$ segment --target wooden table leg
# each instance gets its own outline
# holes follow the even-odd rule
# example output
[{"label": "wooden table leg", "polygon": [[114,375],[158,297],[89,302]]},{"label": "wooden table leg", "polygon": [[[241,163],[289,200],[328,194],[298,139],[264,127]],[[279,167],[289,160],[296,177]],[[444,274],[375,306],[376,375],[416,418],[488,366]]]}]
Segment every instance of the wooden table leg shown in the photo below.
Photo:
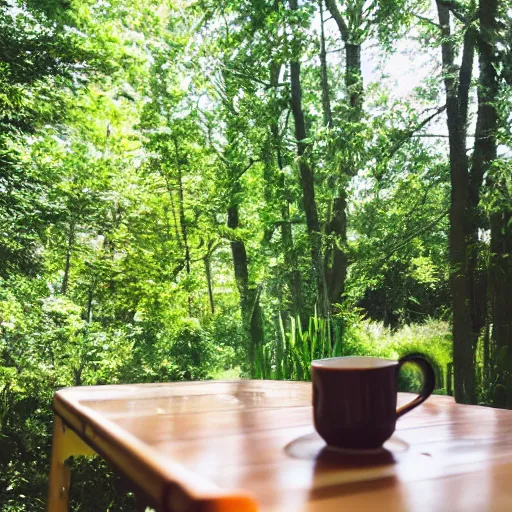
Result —
[{"label": "wooden table leg", "polygon": [[48,506],[48,512],[68,512],[68,500],[70,481],[70,469],[66,462],[69,457],[75,455],[93,455],[96,453],[88,446],[70,429],[65,425],[60,417],[54,414],[54,422],[52,448],[49,481]]}]

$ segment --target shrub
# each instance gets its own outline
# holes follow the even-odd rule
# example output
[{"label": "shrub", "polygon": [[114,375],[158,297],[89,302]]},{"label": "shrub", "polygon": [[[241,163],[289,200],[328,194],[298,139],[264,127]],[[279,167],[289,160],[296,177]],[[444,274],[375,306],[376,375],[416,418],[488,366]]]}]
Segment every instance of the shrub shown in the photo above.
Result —
[{"label": "shrub", "polygon": [[[437,393],[445,393],[446,383],[445,371],[448,363],[452,360],[451,339],[448,323],[430,320],[422,324],[406,325],[395,332],[381,323],[361,320],[355,322],[356,316],[347,318],[340,315],[326,320],[315,316],[310,319],[307,330],[302,328],[298,319],[290,318],[289,329],[285,331],[284,323],[281,321],[281,336],[272,343],[267,343],[262,349],[265,368],[264,378],[310,380],[310,361],[317,358],[343,356],[366,356],[398,359],[405,355],[413,353],[421,353],[430,361],[436,374]],[[421,387],[422,379],[420,370],[413,364],[407,363],[400,372],[398,385],[400,391],[418,391]]]}]

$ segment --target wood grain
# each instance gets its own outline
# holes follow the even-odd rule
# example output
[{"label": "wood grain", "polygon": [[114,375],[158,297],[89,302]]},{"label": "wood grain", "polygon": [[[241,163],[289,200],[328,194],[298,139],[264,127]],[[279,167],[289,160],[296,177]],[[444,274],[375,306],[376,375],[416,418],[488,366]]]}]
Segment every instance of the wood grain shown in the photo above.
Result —
[{"label": "wood grain", "polygon": [[[512,412],[475,406],[456,405],[451,397],[433,396],[424,404],[398,421],[396,432],[381,450],[365,453],[329,449],[314,431],[312,424],[311,383],[264,381],[210,382],[67,388],[55,395],[54,407],[57,414],[109,461],[120,468],[166,511],[208,510],[241,512],[257,510],[294,512],[347,510],[414,511],[512,511],[512,487],[508,483],[512,475]],[[412,397],[401,393],[399,403],[409,401]]]}]

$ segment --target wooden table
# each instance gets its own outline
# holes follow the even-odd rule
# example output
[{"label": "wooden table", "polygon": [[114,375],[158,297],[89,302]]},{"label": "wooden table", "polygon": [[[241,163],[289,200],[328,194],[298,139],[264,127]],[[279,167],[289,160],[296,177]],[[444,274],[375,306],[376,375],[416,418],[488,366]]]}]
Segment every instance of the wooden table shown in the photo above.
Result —
[{"label": "wooden table", "polygon": [[[54,512],[66,510],[70,476],[63,461],[70,455],[88,453],[91,448],[126,476],[159,510],[181,512],[223,512],[282,511],[286,512],[391,511],[512,511],[512,412],[475,406],[456,405],[451,397],[433,396],[424,404],[398,421],[396,432],[383,449],[365,454],[327,449],[312,427],[311,383],[267,381],[247,381],[211,382],[85,387],[64,389],[56,393],[54,402],[55,420],[49,500],[49,511]],[[411,396],[399,395],[399,402],[410,400]]]}]

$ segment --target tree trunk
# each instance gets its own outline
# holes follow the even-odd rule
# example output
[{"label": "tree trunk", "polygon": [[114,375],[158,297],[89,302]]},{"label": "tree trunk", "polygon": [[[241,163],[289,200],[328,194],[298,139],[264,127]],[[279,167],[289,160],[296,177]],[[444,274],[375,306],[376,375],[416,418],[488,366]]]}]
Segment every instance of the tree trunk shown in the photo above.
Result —
[{"label": "tree trunk", "polygon": [[505,211],[494,213],[491,219],[491,303],[492,325],[493,359],[494,366],[493,379],[497,384],[495,389],[493,402],[495,406],[505,408],[512,408],[512,302],[511,298],[512,278],[512,207]]},{"label": "tree trunk", "polygon": [[490,318],[486,323],[484,334],[483,345],[483,380],[482,385],[484,389],[489,389],[490,377],[491,346]]},{"label": "tree trunk", "polygon": [[250,328],[251,350],[253,362],[252,369],[252,377],[259,378],[265,378],[267,368],[264,359],[263,347],[264,337],[263,315],[260,304],[261,285],[260,287],[251,286],[248,291],[248,300],[250,307]]},{"label": "tree trunk", "polygon": [[168,192],[171,204],[171,209],[173,218],[175,234],[176,239],[177,243],[180,248],[182,247],[182,242],[181,237],[179,233],[179,224],[177,218],[176,211],[172,189],[172,188],[168,187]]},{"label": "tree trunk", "polygon": [[[512,203],[507,195],[505,183],[501,182],[501,175],[493,179],[490,175],[487,180],[487,185],[493,188],[496,194],[505,193],[505,200],[498,201],[500,211],[496,211],[491,214],[490,279],[490,296],[493,354],[493,380],[496,384],[493,402],[496,407],[512,408],[512,303],[511,299],[512,281]],[[482,181],[484,177],[497,157],[497,144],[496,135],[499,117],[496,108],[499,90],[497,71],[498,67],[497,35],[498,29],[498,0],[480,0],[478,14],[480,23],[479,54],[480,75],[478,97],[478,115],[471,181]]]},{"label": "tree trunk", "polygon": [[86,321],[87,323],[91,323],[93,319],[93,306],[94,290],[93,288],[94,284],[94,280],[90,285],[88,292],[87,306],[86,317]]},{"label": "tree trunk", "polygon": [[60,293],[66,296],[69,282],[69,275],[70,271],[73,248],[75,237],[75,226],[74,221],[70,221],[69,226],[68,233],[68,237],[65,264],[64,273]]},{"label": "tree trunk", "polygon": [[481,5],[479,9],[480,33],[476,36],[472,30],[468,30],[466,37],[472,37],[478,41],[479,66],[478,107],[475,135],[475,146],[473,154],[469,185],[469,191],[470,211],[468,217],[470,224],[468,247],[469,260],[468,275],[470,282],[472,317],[473,345],[475,349],[482,330],[488,320],[488,304],[489,298],[487,278],[489,274],[488,269],[477,268],[484,245],[479,239],[479,229],[485,226],[485,220],[479,204],[484,175],[488,172],[492,163],[497,157],[497,146],[495,138],[498,117],[494,104],[498,94],[498,83],[495,65],[495,44],[493,40],[495,29],[497,4],[497,0],[489,0],[484,10]]},{"label": "tree trunk", "polygon": [[[249,284],[248,260],[245,245],[242,240],[232,239],[231,244],[232,256],[236,283],[239,292],[243,326],[248,337],[248,352],[250,377],[258,377],[258,368],[259,364],[258,349],[262,344],[264,334],[261,316],[261,309],[259,303],[259,290]],[[232,204],[228,209],[228,227],[235,231],[239,226],[238,204]]]},{"label": "tree trunk", "polygon": [[363,93],[363,86],[361,64],[361,45],[356,43],[346,42],[345,47],[346,62],[345,63],[345,83],[348,96],[349,104],[351,108],[350,113],[350,120],[357,122],[360,120],[362,111]]},{"label": "tree trunk", "polygon": [[267,204],[272,202],[277,203],[281,217],[279,223],[284,264],[283,274],[288,290],[286,302],[290,305],[281,310],[286,319],[289,314],[295,317],[303,314],[302,307],[302,289],[300,272],[296,253],[294,249],[294,245],[287,187],[281,154],[281,142],[277,123],[272,122],[270,128],[270,138],[269,143],[265,149],[266,153],[264,158],[265,166],[265,192]]},{"label": "tree trunk", "polygon": [[[312,266],[316,292],[317,307],[319,315],[324,316],[328,313],[326,288],[321,253],[321,236],[315,197],[314,174],[305,156],[307,134],[304,113],[302,106],[302,93],[299,56],[294,56],[290,64],[291,105],[295,126],[295,136],[297,147],[297,156],[304,207],[307,227],[311,249]],[[290,6],[292,10],[298,10],[297,0],[290,0]]]},{"label": "tree trunk", "polygon": [[255,378],[261,375],[261,355],[264,339],[264,334],[260,304],[260,289],[250,281],[248,259],[245,243],[238,235],[237,231],[240,226],[239,211],[242,189],[240,181],[241,176],[249,169],[254,162],[250,158],[249,165],[243,168],[240,163],[245,158],[245,151],[240,142],[240,132],[233,106],[233,99],[236,86],[232,82],[232,76],[228,73],[223,73],[225,92],[223,103],[225,107],[226,133],[227,142],[222,159],[226,167],[229,195],[229,202],[227,210],[227,226],[233,231],[230,242],[235,279],[240,299],[240,307],[243,327],[246,337],[246,347],[248,358],[248,372],[251,378]]},{"label": "tree trunk", "polygon": [[[274,178],[269,185],[275,188],[278,194],[277,201],[280,205],[281,221],[280,227],[285,269],[286,280],[288,284],[291,306],[289,313],[294,317],[303,315],[302,306],[302,288],[300,272],[298,265],[297,257],[294,247],[289,202],[282,155],[282,146],[277,119],[274,117],[270,126],[271,143],[270,144],[272,157],[267,162],[274,170],[277,163],[278,172],[273,172]],[[272,63],[270,71],[270,82],[273,87],[277,87],[281,66]]]},{"label": "tree trunk", "polygon": [[[188,240],[188,228],[185,216],[184,195],[182,175],[182,169],[177,140],[174,138],[175,157],[177,169],[179,208],[179,216],[181,233],[185,254],[185,265],[187,276],[190,276],[191,270],[191,261],[190,250]],[[192,315],[192,297],[189,290],[188,295],[188,311],[190,318]],[[188,282],[186,286],[190,286]]]},{"label": "tree trunk", "polygon": [[211,272],[211,255],[209,254],[203,258],[205,269],[205,273],[207,282],[209,301],[211,313],[214,314],[215,312],[215,308],[213,290]]},{"label": "tree trunk", "polygon": [[281,227],[281,238],[283,246],[285,269],[289,286],[291,299],[291,309],[290,313],[295,319],[298,315],[304,325],[305,323],[305,317],[302,304],[302,288],[300,271],[298,267],[297,256],[293,244],[293,238],[291,224],[289,214],[289,206],[287,202],[282,206],[281,212],[283,220]]},{"label": "tree trunk", "polygon": [[326,52],[324,25],[324,21],[323,0],[319,0],[320,20],[320,52],[321,74],[322,98],[324,121],[324,125],[327,127],[332,127],[332,115],[330,99],[330,93],[328,80]]},{"label": "tree trunk", "polygon": [[[324,262],[329,301],[331,305],[342,303],[349,261],[346,249],[347,237],[347,197],[346,186],[351,177],[355,176],[358,170],[353,160],[349,159],[340,165],[337,194],[333,202],[332,215],[327,224],[326,231],[330,245],[327,248]],[[363,85],[361,65],[361,45],[358,36],[353,40],[348,25],[339,11],[335,0],[326,0],[327,8],[337,24],[345,49],[345,86],[349,108],[348,113],[348,121],[352,123],[360,123],[362,115],[363,95]],[[352,6],[351,18],[362,20],[362,4]],[[340,143],[347,144],[345,140]]]},{"label": "tree trunk", "polygon": [[468,269],[468,236],[471,231],[467,215],[470,210],[468,162],[466,152],[466,125],[467,113],[459,107],[466,104],[466,89],[457,93],[455,77],[454,50],[450,30],[450,14],[448,8],[438,0],[437,5],[442,39],[442,58],[446,95],[448,131],[449,133],[451,192],[449,245],[451,272],[450,280],[451,284],[453,315],[454,392],[456,400],[463,403],[475,403],[476,399],[472,322],[470,278],[467,273]]},{"label": "tree trunk", "polygon": [[[247,256],[244,242],[242,240],[234,239],[230,241],[233,260],[235,277],[237,286],[240,293],[241,298],[246,298],[249,282]],[[228,209],[228,227],[233,230],[236,230],[239,226],[239,220],[238,205],[233,203]]]},{"label": "tree trunk", "polygon": [[169,177],[166,172],[162,169],[159,170],[165,182],[171,206],[171,210],[173,219],[173,225],[175,234],[175,238],[178,246],[181,249],[183,245],[182,240],[180,234],[180,224],[178,221],[174,199],[173,188],[169,180]]},{"label": "tree trunk", "polygon": [[332,217],[326,228],[326,236],[335,238],[331,243],[330,250],[326,250],[325,270],[328,290],[329,303],[332,305],[342,303],[342,297],[344,292],[348,266],[348,257],[344,249],[347,241],[347,216],[346,214],[347,202],[345,190],[340,190],[338,197],[334,199],[332,211]]}]

